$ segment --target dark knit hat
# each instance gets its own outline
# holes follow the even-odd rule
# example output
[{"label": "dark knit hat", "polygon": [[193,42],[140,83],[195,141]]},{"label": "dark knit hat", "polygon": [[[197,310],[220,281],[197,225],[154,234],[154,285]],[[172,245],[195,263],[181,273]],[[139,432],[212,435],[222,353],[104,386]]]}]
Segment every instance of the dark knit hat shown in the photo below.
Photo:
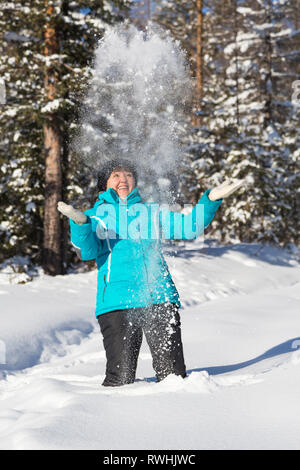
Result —
[{"label": "dark knit hat", "polygon": [[117,158],[109,161],[104,164],[103,165],[98,173],[97,178],[98,181],[97,184],[98,191],[101,192],[106,191],[107,181],[113,171],[123,169],[131,171],[133,175],[135,180],[135,184],[137,184],[138,175],[137,173],[137,169],[135,164],[129,160],[121,158]]}]

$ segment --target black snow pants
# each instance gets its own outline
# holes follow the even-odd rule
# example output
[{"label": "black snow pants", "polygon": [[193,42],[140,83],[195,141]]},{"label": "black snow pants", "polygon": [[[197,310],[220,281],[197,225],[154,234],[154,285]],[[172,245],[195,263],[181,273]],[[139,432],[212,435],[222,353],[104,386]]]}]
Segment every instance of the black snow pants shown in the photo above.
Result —
[{"label": "black snow pants", "polygon": [[165,303],[142,308],[136,308],[113,311],[97,317],[103,337],[103,342],[106,353],[106,376],[102,386],[118,386],[135,382],[135,377],[138,357],[142,341],[143,331],[150,349],[153,367],[156,374],[157,381],[160,381],[170,374],[176,374],[185,378],[186,374],[181,337],[180,320],[177,304]]}]

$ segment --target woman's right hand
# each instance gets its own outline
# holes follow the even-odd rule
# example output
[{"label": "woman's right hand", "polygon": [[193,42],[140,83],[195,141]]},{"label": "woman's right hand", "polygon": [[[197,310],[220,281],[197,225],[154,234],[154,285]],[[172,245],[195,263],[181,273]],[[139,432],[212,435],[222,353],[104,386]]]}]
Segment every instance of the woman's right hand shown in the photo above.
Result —
[{"label": "woman's right hand", "polygon": [[57,205],[57,208],[59,212],[71,219],[77,224],[83,224],[87,223],[87,216],[82,212],[76,209],[71,205],[69,205],[63,202],[64,201],[59,201]]}]

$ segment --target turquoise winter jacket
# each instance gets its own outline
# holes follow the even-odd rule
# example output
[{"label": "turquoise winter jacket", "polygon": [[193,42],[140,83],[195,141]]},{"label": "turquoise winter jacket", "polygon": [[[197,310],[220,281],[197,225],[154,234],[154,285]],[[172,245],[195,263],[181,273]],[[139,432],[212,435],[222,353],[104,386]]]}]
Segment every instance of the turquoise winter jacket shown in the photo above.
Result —
[{"label": "turquoise winter jacket", "polygon": [[155,203],[143,203],[137,187],[127,197],[125,201],[121,200],[113,189],[109,188],[106,192],[100,193],[99,197],[93,208],[86,211],[87,223],[81,225],[75,224],[70,218],[71,241],[83,261],[96,259],[98,271],[97,285],[96,316],[112,311],[129,308],[144,307],[150,304],[156,304],[170,302],[180,305],[179,295],[169,272],[168,267],[162,253],[161,239],[181,239],[185,240],[197,238],[211,222],[223,199],[212,201],[208,198],[209,190],[205,192],[190,214],[185,215],[177,212],[173,212]]}]

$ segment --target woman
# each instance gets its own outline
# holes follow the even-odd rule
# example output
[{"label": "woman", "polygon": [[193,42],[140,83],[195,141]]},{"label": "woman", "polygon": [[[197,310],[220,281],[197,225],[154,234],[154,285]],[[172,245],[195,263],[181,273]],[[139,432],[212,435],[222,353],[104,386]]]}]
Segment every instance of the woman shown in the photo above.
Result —
[{"label": "woman", "polygon": [[186,377],[181,335],[179,309],[180,305],[179,295],[170,274],[161,249],[161,238],[178,239],[189,239],[196,238],[212,220],[224,197],[230,194],[243,183],[230,184],[226,183],[211,191],[207,190],[189,216],[163,209],[153,203],[143,203],[137,187],[138,175],[135,167],[130,161],[120,159],[111,161],[104,165],[98,176],[99,197],[93,208],[83,213],[62,202],[58,202],[58,210],[70,218],[71,241],[83,261],[95,259],[98,267],[96,315],[102,333],[107,362],[104,386],[118,386],[134,382],[139,351],[144,333],[151,352],[156,377],[159,382],[171,373]]}]

